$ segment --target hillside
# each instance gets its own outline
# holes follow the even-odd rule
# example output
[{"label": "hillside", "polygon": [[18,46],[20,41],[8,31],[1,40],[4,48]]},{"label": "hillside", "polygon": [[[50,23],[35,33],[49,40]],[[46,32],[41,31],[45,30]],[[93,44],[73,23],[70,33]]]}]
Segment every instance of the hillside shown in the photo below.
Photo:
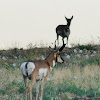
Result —
[{"label": "hillside", "polygon": [[[16,48],[7,50],[1,50],[0,53],[0,61],[1,63],[3,62],[7,62],[5,63],[11,64],[15,63],[19,65],[20,65],[20,62],[24,60],[33,59],[45,59],[48,54],[54,49],[52,48],[39,48],[35,47],[33,48],[26,49],[20,48],[21,49]],[[61,56],[64,58],[66,63],[69,63],[71,59],[77,59],[81,60],[80,59],[82,60],[83,58],[88,60],[89,59],[94,59],[95,57],[99,58],[100,54],[100,45],[79,45],[75,46],[71,48],[69,48],[65,47],[63,51],[61,52]],[[100,64],[100,62],[98,62],[96,63]],[[19,63],[19,64],[17,63],[18,61]],[[72,60],[71,62],[73,62]]]},{"label": "hillside", "polygon": [[[47,79],[44,92],[44,100],[99,100],[100,98],[100,45],[78,45],[71,48],[64,48],[64,49],[61,54],[65,61],[63,64],[57,64],[53,70],[50,77]],[[24,84],[20,69],[19,69],[22,62],[31,59],[45,59],[45,57],[54,49],[52,48],[39,48],[35,47],[33,48],[25,49],[21,48],[21,49],[16,48],[7,50],[1,50],[0,53],[0,100],[24,100],[25,98]],[[34,87],[33,91],[34,97],[36,92]],[[30,81],[27,82],[30,83]]]}]

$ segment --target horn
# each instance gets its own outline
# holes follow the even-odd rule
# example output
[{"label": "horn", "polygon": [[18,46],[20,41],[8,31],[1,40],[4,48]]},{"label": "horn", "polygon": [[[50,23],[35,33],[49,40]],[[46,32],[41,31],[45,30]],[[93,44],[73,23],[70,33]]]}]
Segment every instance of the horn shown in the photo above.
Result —
[{"label": "horn", "polygon": [[56,39],[55,42],[54,51],[56,51]]},{"label": "horn", "polygon": [[67,21],[66,15],[65,18]]},{"label": "horn", "polygon": [[66,45],[67,44],[63,44],[61,48],[60,47],[59,52],[61,52],[64,48]]}]

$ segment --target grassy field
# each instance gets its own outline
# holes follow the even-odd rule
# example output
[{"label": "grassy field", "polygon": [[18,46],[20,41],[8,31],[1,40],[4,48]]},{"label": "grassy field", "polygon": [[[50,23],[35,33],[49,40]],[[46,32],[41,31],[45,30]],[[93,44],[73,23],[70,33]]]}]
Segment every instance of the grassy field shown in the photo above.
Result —
[{"label": "grassy field", "polygon": [[[82,46],[78,45],[78,46],[68,49],[69,48],[65,48],[62,54],[63,58],[65,59],[65,63],[63,64],[57,64],[53,70],[49,79],[49,80],[46,81],[44,92],[44,99],[42,100],[100,100],[100,45],[96,46],[92,46],[88,45]],[[1,56],[0,61],[0,100],[24,100],[25,98],[24,84],[20,70],[20,64],[24,61],[30,59],[41,59],[47,55],[50,51],[50,49],[46,48],[33,48],[25,50],[21,49],[13,48],[15,49],[7,50],[1,50],[0,53]],[[36,93],[35,89],[35,86],[34,85],[33,92],[34,97]],[[80,53],[78,53],[81,49],[83,51]],[[66,58],[69,54],[70,58]],[[29,94],[28,96],[28,100],[29,100]],[[88,53],[88,57],[86,56]],[[76,54],[75,49],[77,52]],[[31,81],[27,82],[30,83],[30,82]]]}]

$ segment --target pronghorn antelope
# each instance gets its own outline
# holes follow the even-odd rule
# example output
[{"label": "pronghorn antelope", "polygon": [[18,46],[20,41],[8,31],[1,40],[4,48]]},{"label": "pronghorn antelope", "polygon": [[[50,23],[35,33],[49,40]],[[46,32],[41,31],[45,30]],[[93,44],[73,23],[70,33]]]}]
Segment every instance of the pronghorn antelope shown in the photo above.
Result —
[{"label": "pronghorn antelope", "polygon": [[[67,25],[58,25],[56,28],[57,40],[59,39],[59,34],[62,38],[63,43],[64,45],[64,38],[67,37],[67,47],[68,45],[68,40],[70,32],[70,25],[73,18],[73,16],[69,19],[65,17],[65,18],[67,21]],[[59,41],[58,40],[58,42],[59,42]]]},{"label": "pronghorn antelope", "polygon": [[[63,63],[64,61],[60,55],[60,53],[64,48],[66,44],[64,44],[59,50],[55,50],[51,52],[49,56],[44,60],[32,60],[26,61],[22,63],[20,68],[22,73],[25,85],[26,97],[27,100],[27,92],[31,93],[30,94],[30,99],[32,100],[32,88],[36,81],[36,100],[38,100],[39,88],[39,86],[38,81],[42,81],[41,88],[41,95],[40,100],[44,99],[43,98],[43,90],[47,76],[48,76],[54,67],[56,62]],[[31,80],[30,86],[28,89],[27,86],[27,78]]]}]

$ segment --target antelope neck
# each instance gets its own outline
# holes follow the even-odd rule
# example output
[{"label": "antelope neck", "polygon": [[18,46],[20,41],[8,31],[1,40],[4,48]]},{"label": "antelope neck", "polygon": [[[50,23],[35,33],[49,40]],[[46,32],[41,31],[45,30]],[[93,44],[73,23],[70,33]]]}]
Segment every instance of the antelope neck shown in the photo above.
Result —
[{"label": "antelope neck", "polygon": [[54,60],[47,60],[47,63],[50,67],[51,70],[55,65],[55,62],[57,61]]},{"label": "antelope neck", "polygon": [[71,23],[67,23],[67,27],[69,28]]},{"label": "antelope neck", "polygon": [[54,57],[54,53],[53,52],[45,59],[47,63],[51,70],[52,68],[53,70],[54,65],[55,67],[56,58]]}]

